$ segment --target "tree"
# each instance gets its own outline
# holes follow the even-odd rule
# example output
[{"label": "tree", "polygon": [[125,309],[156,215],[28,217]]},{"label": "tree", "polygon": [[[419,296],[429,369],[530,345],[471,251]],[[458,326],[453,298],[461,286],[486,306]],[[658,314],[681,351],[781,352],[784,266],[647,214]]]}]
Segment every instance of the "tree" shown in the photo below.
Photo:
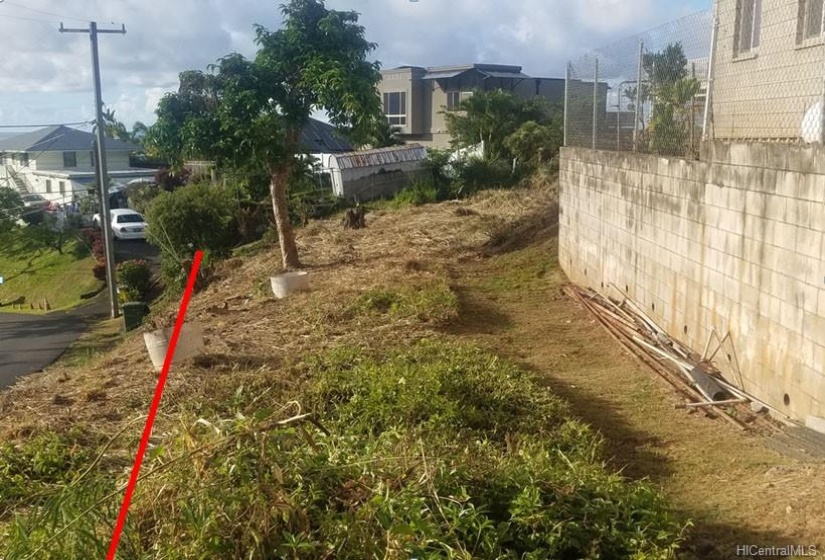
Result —
[{"label": "tree", "polygon": [[69,219],[66,215],[60,216],[50,213],[44,213],[42,223],[32,224],[25,228],[24,232],[29,239],[44,249],[57,251],[59,255],[63,253],[66,243],[73,239],[77,238],[78,227],[78,223]]},{"label": "tree", "polygon": [[144,123],[137,121],[134,124],[131,131],[128,130],[125,124],[117,119],[115,115],[115,111],[111,109],[104,109],[103,114],[105,136],[134,144],[142,145],[149,129]]},{"label": "tree", "polygon": [[505,139],[518,130],[520,126],[529,121],[534,121],[539,124],[544,124],[549,117],[548,110],[543,99],[537,98],[525,101],[508,92],[500,90],[482,91],[460,101],[458,112],[444,112],[447,128],[453,138],[452,142],[453,148],[464,148],[484,142],[485,159],[494,160],[506,158],[510,156],[505,146]]},{"label": "tree", "polygon": [[504,146],[514,157],[525,164],[533,166],[541,164],[547,161],[556,154],[563,143],[563,129],[558,119],[548,125],[541,125],[533,121],[526,122],[515,132],[505,139]]},{"label": "tree", "polygon": [[0,234],[8,232],[15,227],[24,207],[23,202],[18,192],[11,188],[3,187],[0,190]]},{"label": "tree", "polygon": [[158,106],[158,120],[146,137],[155,153],[178,165],[186,158],[194,157],[214,160],[219,166],[237,171],[258,172],[263,169],[267,175],[284,268],[300,268],[300,261],[289,216],[286,188],[301,152],[300,135],[314,109],[325,110],[333,124],[357,141],[368,138],[372,125],[379,116],[381,103],[376,86],[380,79],[379,64],[366,59],[376,46],[366,40],[356,12],[328,10],[322,0],[292,0],[280,8],[285,20],[282,29],[272,32],[259,25],[255,26],[258,51],[253,61],[236,54],[228,55],[209,68],[210,74],[193,71],[181,73],[178,92],[165,95]]},{"label": "tree", "polygon": [[[650,119],[643,137],[647,141],[649,151],[665,155],[685,156],[693,148],[694,140],[699,137],[697,131],[695,99],[701,88],[700,80],[688,75],[688,61],[681,43],[668,44],[662,51],[647,53],[643,56],[642,63],[647,79],[642,85],[640,95],[642,104],[648,102],[652,105]],[[624,96],[635,104],[637,95],[636,86],[624,90]]]},{"label": "tree", "polygon": [[364,138],[363,144],[372,148],[379,148],[404,145],[405,141],[399,137],[402,128],[396,126],[390,125],[385,117],[381,115],[375,121],[370,128],[365,139]]}]

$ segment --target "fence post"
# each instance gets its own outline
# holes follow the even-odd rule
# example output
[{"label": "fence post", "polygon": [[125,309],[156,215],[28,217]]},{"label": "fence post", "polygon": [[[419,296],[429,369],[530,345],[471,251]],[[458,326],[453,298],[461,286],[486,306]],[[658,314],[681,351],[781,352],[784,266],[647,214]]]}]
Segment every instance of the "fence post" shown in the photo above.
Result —
[{"label": "fence post", "polygon": [[563,120],[563,146],[568,146],[569,109],[569,91],[570,73],[571,65],[568,60],[566,67],[565,78]]},{"label": "fence post", "polygon": [[640,40],[639,48],[638,69],[636,87],[635,112],[634,118],[633,141],[633,151],[638,151],[638,132],[639,128],[642,103],[642,86],[643,68],[644,42]]},{"label": "fence post", "polygon": [[616,151],[620,151],[620,144],[621,140],[620,135],[620,128],[621,124],[620,120],[621,112],[621,93],[619,90],[618,95],[617,109],[616,128]]},{"label": "fence post", "polygon": [[595,59],[594,84],[593,114],[592,131],[592,149],[597,149],[597,124],[598,100],[599,60],[597,56]]},{"label": "fence post", "polygon": [[707,76],[707,83],[706,90],[702,132],[702,140],[705,141],[711,139],[709,132],[709,126],[710,116],[712,109],[712,99],[714,79],[715,63],[717,37],[718,29],[718,19],[715,13],[714,15]]},{"label": "fence post", "polygon": [[825,146],[825,71],[823,74],[823,78],[821,81],[823,88],[823,92],[822,97],[820,103],[821,107],[820,114],[820,144]]}]

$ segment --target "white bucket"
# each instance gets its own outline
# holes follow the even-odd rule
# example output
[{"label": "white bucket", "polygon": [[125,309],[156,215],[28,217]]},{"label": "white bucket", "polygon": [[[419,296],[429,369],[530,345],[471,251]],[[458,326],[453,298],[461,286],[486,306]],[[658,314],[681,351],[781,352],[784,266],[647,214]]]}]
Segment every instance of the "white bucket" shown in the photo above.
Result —
[{"label": "white bucket", "polygon": [[309,289],[309,283],[308,272],[304,271],[298,271],[294,272],[287,272],[277,276],[271,277],[271,283],[273,292],[276,298],[281,299],[288,297],[291,293],[299,291],[305,291]]},{"label": "white bucket", "polygon": [[[205,348],[203,340],[202,327],[196,323],[184,323],[181,329],[173,360],[173,364],[204,353]],[[161,371],[173,332],[172,327],[144,334],[144,341],[151,360],[156,371]]]}]

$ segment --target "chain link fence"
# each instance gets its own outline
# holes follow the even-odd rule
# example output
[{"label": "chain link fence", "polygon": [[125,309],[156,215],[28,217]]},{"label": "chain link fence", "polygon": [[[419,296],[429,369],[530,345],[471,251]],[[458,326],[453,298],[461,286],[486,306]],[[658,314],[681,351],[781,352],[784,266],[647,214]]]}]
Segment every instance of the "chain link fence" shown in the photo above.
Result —
[{"label": "chain link fence", "polygon": [[589,53],[568,65],[566,80],[565,111],[565,145],[605,150],[633,151],[683,157],[697,157],[702,136],[708,85],[708,74],[714,22],[712,13],[708,11],[694,14]]},{"label": "chain link fence", "polygon": [[753,0],[719,1],[713,86],[713,117],[708,135],[713,138],[789,142],[820,142],[822,138],[822,105],[825,81],[825,47],[823,43],[823,0],[803,0],[788,2]]},{"label": "chain link fence", "polygon": [[681,157],[697,157],[701,139],[810,143],[825,143],[825,11],[822,0],[802,0],[786,2],[764,0],[718,0],[716,16],[710,11],[697,13],[592,52],[568,64],[565,100],[565,145],[606,150],[633,151]]}]

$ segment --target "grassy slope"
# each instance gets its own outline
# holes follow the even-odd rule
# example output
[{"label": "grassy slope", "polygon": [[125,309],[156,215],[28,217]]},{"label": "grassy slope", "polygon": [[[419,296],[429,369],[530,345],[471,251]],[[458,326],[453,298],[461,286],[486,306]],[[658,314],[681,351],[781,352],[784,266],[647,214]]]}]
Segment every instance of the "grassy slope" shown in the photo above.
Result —
[{"label": "grassy slope", "polygon": [[[182,418],[234,418],[280,402],[275,396],[299,390],[306,381],[303,358],[325,348],[354,345],[375,353],[428,336],[455,342],[474,341],[536,373],[551,389],[572,404],[574,414],[605,434],[612,466],[633,478],[650,478],[673,502],[683,517],[694,519],[687,558],[731,558],[737,543],[776,545],[793,541],[815,543],[824,533],[822,496],[825,467],[800,464],[767,450],[762,439],[737,433],[729,425],[672,409],[678,400],[668,387],[618,349],[587,314],[559,293],[564,276],[557,264],[552,214],[547,208],[520,202],[523,193],[500,194],[468,204],[444,204],[368,215],[368,230],[342,232],[335,220],[311,225],[299,233],[304,259],[312,271],[313,291],[279,303],[268,297],[267,278],[277,268],[278,254],[266,252],[228,263],[213,286],[193,300],[189,318],[206,323],[211,358],[176,370],[170,379],[156,433],[176,431],[182,439],[192,438],[192,432],[180,431]],[[139,334],[132,334],[114,351],[93,359],[81,369],[63,367],[28,379],[0,401],[0,421],[8,438],[22,438],[47,426],[60,430],[75,425],[105,440],[145,411],[156,380],[149,367]],[[122,469],[131,459],[139,429],[136,423],[106,457],[105,465]],[[441,289],[447,284],[457,295],[457,315],[451,297]],[[172,308],[158,323],[167,325],[175,313]]]},{"label": "grassy slope", "polygon": [[[36,309],[45,297],[52,310],[69,308],[81,303],[81,295],[97,291],[102,285],[92,275],[94,259],[86,254],[76,255],[82,249],[74,242],[67,243],[62,255],[52,250],[36,249],[19,234],[7,234],[0,239],[0,275],[4,276],[5,282],[0,288],[0,303],[5,304],[24,296],[25,300],[23,312],[31,312],[30,304],[34,304]],[[12,311],[11,305],[0,307],[0,311]]]}]

